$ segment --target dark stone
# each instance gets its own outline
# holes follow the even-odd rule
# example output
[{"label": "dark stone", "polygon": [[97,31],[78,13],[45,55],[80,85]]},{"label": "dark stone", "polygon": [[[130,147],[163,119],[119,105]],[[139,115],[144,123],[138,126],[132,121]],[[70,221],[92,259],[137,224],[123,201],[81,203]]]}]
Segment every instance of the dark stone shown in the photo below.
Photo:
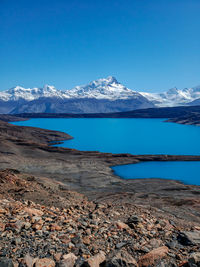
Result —
[{"label": "dark stone", "polygon": [[185,262],[183,266],[182,264],[182,267],[197,267],[199,266],[193,263],[187,262],[186,263]]},{"label": "dark stone", "polygon": [[134,227],[134,225],[136,225],[140,222],[140,218],[138,216],[134,215],[130,217],[129,217],[126,223],[129,227],[133,229]]},{"label": "dark stone", "polygon": [[172,240],[168,242],[167,241],[166,245],[168,248],[173,249],[179,246],[180,246],[177,241],[178,240]]},{"label": "dark stone", "polygon": [[0,267],[14,267],[12,260],[7,258],[1,258],[0,261]]},{"label": "dark stone", "polygon": [[79,236],[75,236],[75,237],[71,239],[71,242],[74,244],[80,243],[80,237]]},{"label": "dark stone", "polygon": [[169,222],[172,226],[176,226],[175,222],[174,221],[170,219]]},{"label": "dark stone", "polygon": [[183,231],[185,232],[180,232],[177,238],[177,239],[181,244],[185,246],[200,245],[200,231]]},{"label": "dark stone", "polygon": [[121,242],[117,244],[116,247],[118,249],[122,248],[123,247],[128,243],[125,242]]},{"label": "dark stone", "polygon": [[135,260],[128,252],[124,251],[120,251],[116,255],[114,251],[111,257],[110,255],[110,259],[109,259],[105,262],[100,265],[102,267],[134,267],[138,266],[136,261]]},{"label": "dark stone", "polygon": [[189,262],[187,263],[191,265],[188,265],[193,267],[194,266],[198,266],[199,267],[200,265],[200,252],[195,252],[197,253],[193,253],[188,261]]}]

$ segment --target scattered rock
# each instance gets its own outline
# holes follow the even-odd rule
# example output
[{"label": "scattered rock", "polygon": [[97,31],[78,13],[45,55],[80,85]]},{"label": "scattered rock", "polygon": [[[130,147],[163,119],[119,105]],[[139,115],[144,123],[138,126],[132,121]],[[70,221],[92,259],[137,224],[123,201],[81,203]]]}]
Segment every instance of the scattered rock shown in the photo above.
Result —
[{"label": "scattered rock", "polygon": [[176,240],[171,240],[165,244],[167,245],[166,246],[171,249],[173,249],[177,247],[178,247],[178,241]]},{"label": "scattered rock", "polygon": [[6,226],[11,227],[15,229],[20,232],[24,225],[24,222],[20,220],[15,221],[17,222],[12,223],[9,225]]},{"label": "scattered rock", "polygon": [[62,254],[61,252],[59,253],[54,254],[54,258],[56,262],[59,262],[61,258]]},{"label": "scattered rock", "polygon": [[35,263],[38,259],[36,257],[35,259],[33,258],[28,254],[26,254],[25,258],[24,256],[24,261],[27,266],[28,267],[33,267]]},{"label": "scattered rock", "polygon": [[105,257],[105,253],[102,251],[99,252],[99,253],[92,257],[88,259],[86,263],[85,262],[85,266],[94,267],[99,267],[100,264],[104,262],[106,258]]},{"label": "scattered rock", "polygon": [[140,222],[142,220],[136,215],[131,216],[129,217],[127,222],[129,223],[133,223],[136,224]]},{"label": "scattered rock", "polygon": [[187,246],[196,245],[200,245],[200,231],[182,231],[184,232],[180,232],[177,239],[178,239],[179,242],[183,245],[189,245]]},{"label": "scattered rock", "polygon": [[116,243],[116,248],[119,249],[120,249],[125,246],[126,246],[127,242],[121,242],[117,244]]},{"label": "scattered rock", "polygon": [[55,267],[55,263],[52,259],[48,258],[44,258],[40,259],[37,259],[35,263],[35,267]]},{"label": "scattered rock", "polygon": [[193,253],[188,261],[190,264],[197,264],[195,265],[200,266],[200,252],[195,252],[197,253]]},{"label": "scattered rock", "polygon": [[126,224],[122,222],[118,221],[116,224],[119,229],[129,229],[129,226]]},{"label": "scattered rock", "polygon": [[5,224],[1,222],[0,223],[0,231],[4,231],[5,229]]},{"label": "scattered rock", "polygon": [[156,261],[161,259],[165,257],[168,252],[168,248],[166,246],[162,246],[162,247],[157,248],[151,251],[140,258],[138,263],[140,267],[145,267],[153,265],[153,267]]},{"label": "scattered rock", "polygon": [[50,227],[51,231],[61,231],[62,229],[62,227],[56,224],[52,224]]},{"label": "scattered rock", "polygon": [[[14,267],[31,267],[56,266],[60,267],[77,266],[75,267],[85,266],[94,267],[99,266],[103,267],[124,266],[147,266],[150,264],[157,267],[194,266],[198,266],[199,240],[200,227],[196,224],[189,226],[183,226],[175,222],[173,226],[166,217],[163,218],[155,216],[152,212],[140,206],[127,203],[115,204],[109,203],[97,205],[95,202],[89,200],[77,193],[64,190],[62,196],[60,190],[56,200],[58,204],[63,203],[61,207],[52,205],[46,206],[29,200],[23,199],[19,192],[25,189],[29,199],[31,193],[30,190],[36,191],[38,186],[42,186],[46,191],[49,185],[37,184],[36,180],[29,182],[19,179],[15,173],[13,177],[9,171],[9,179],[5,178],[5,184],[9,192],[13,192],[13,188],[9,189],[9,184],[17,186],[20,184],[21,188],[17,187],[17,200],[7,194],[5,199],[2,188],[0,186],[0,258],[4,265],[7,258],[7,265],[14,265]],[[55,197],[52,188],[49,188],[53,198]],[[5,170],[3,176],[7,178]],[[34,197],[37,199],[38,192]],[[68,203],[66,206],[66,199],[68,199]],[[165,243],[166,247],[162,247]]]},{"label": "scattered rock", "polygon": [[68,253],[70,254],[63,255],[63,259],[58,265],[58,267],[73,267],[75,263],[77,258],[73,253]]},{"label": "scattered rock", "polygon": [[162,240],[153,238],[153,239],[150,240],[149,245],[149,246],[153,248],[157,248],[161,246],[162,244]]},{"label": "scattered rock", "polygon": [[127,221],[127,225],[132,228],[134,228],[134,225],[136,225],[140,222],[140,218],[138,216],[134,215],[130,217],[129,217]]},{"label": "scattered rock", "polygon": [[138,265],[136,261],[128,252],[124,251],[119,251],[121,252],[117,252],[116,255],[113,256],[110,260],[106,261],[105,265],[103,266],[108,267],[122,267],[120,266],[127,267],[138,267]]},{"label": "scattered rock", "polygon": [[0,267],[14,267],[12,260],[7,258],[1,258],[0,261]]},{"label": "scattered rock", "polygon": [[29,208],[27,207],[23,210],[31,216],[35,215],[36,216],[42,216],[43,214],[44,213],[40,210],[33,208]]}]

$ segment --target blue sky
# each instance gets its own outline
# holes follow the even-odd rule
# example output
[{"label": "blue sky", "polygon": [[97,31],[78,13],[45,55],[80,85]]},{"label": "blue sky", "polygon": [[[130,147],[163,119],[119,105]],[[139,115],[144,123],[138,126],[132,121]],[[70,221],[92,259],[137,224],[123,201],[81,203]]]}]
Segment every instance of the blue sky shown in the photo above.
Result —
[{"label": "blue sky", "polygon": [[175,86],[179,88],[194,86],[200,84],[200,0],[194,0],[75,0],[71,1],[65,0],[0,0],[0,90],[4,90],[17,85],[28,87],[40,87],[46,84],[51,84],[60,89],[68,89],[80,84],[85,84],[95,79],[112,75],[116,77],[123,84],[132,89],[150,91],[162,91]]}]

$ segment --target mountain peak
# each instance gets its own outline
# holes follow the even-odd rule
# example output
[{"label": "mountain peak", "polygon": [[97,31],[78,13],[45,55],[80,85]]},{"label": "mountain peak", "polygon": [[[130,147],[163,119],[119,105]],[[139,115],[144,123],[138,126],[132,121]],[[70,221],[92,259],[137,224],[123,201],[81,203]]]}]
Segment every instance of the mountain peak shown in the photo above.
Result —
[{"label": "mountain peak", "polygon": [[115,77],[113,76],[109,76],[105,79],[110,83],[114,83],[118,84],[119,83]]},{"label": "mountain peak", "polygon": [[16,92],[24,90],[26,90],[26,89],[18,85],[14,87],[13,87],[6,91],[12,92]]},{"label": "mountain peak", "polygon": [[198,85],[194,87],[191,89],[195,92],[200,92],[200,85]]},{"label": "mountain peak", "polygon": [[176,94],[178,91],[177,87],[174,87],[170,89],[166,92],[169,94]]},{"label": "mountain peak", "polygon": [[46,84],[45,84],[43,88],[44,91],[52,92],[53,91],[57,91],[57,90],[54,86]]},{"label": "mountain peak", "polygon": [[108,76],[107,78],[101,78],[97,80],[95,80],[86,85],[81,86],[77,86],[74,88],[70,90],[65,91],[65,93],[71,97],[78,98],[89,98],[102,99],[106,99],[110,100],[134,98],[140,97],[142,96],[138,93],[132,90],[125,87],[125,86],[118,82],[116,78],[112,76]]},{"label": "mountain peak", "polygon": [[106,77],[108,78],[102,78],[95,80],[91,82],[87,85],[84,87],[89,86],[91,87],[92,90],[92,88],[101,87],[109,86],[113,84],[118,84],[116,85],[120,84],[115,77],[111,76]]}]

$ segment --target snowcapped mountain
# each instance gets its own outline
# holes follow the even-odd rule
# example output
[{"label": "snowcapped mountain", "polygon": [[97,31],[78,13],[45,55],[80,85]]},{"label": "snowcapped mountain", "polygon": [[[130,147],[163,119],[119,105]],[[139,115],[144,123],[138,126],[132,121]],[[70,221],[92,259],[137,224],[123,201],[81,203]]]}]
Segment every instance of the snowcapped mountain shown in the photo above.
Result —
[{"label": "snowcapped mountain", "polygon": [[24,88],[20,86],[17,86],[8,90],[1,92],[0,93],[0,100],[7,101],[11,101],[25,100],[30,101],[38,99],[42,97],[55,97],[60,98],[64,97],[68,98],[68,96],[64,94],[65,93],[60,90],[57,90],[54,86],[46,85],[42,88]]},{"label": "snowcapped mountain", "polygon": [[18,86],[2,92],[0,92],[0,113],[12,113],[35,112],[56,112],[83,113],[113,112],[133,110],[136,109],[154,107],[154,104],[141,94],[140,93],[127,88],[121,84],[114,77],[110,76],[105,79],[99,79],[83,86],[77,86],[70,90],[57,90],[54,86],[46,85],[42,88],[25,88]]},{"label": "snowcapped mountain", "polygon": [[108,78],[104,79],[100,79],[92,82],[87,85],[81,86],[77,86],[74,88],[65,92],[69,97],[76,98],[88,98],[103,99],[107,99],[112,100],[121,99],[136,98],[141,97],[140,93],[139,93],[127,88],[118,82],[115,77],[109,76]]},{"label": "snowcapped mountain", "polygon": [[184,105],[196,105],[200,104],[200,86],[180,90],[175,87],[167,91],[168,92],[157,93],[137,92],[127,88],[116,80],[117,79],[109,75],[109,77],[96,80],[86,85],[80,86],[76,86],[75,88],[68,90],[57,90],[54,86],[46,85],[42,88],[25,88],[18,86],[5,91],[0,92],[0,113],[32,113],[36,112],[63,113],[97,113],[129,111],[130,110],[155,107],[166,107]]},{"label": "snowcapped mountain", "polygon": [[189,88],[185,88],[182,90],[175,88],[177,87],[172,88],[166,92],[160,93],[152,93],[140,92],[140,94],[147,98],[150,101],[159,107],[165,107],[185,105],[190,105],[190,101],[191,102],[195,101],[200,98],[200,86],[195,86],[197,87]]},{"label": "snowcapped mountain", "polygon": [[46,85],[42,88],[25,88],[17,86],[6,91],[0,92],[0,100],[7,101],[12,100],[17,101],[15,100],[23,99],[29,101],[35,100],[41,98],[45,98],[43,97],[49,98],[53,97],[54,98],[66,99],[73,98],[86,98],[105,99],[112,100],[121,99],[136,98],[141,97],[141,94],[137,92],[127,88],[121,84],[114,77],[110,76],[108,78],[100,79],[93,81],[87,85],[77,86],[74,89],[62,91],[55,88],[54,86]]}]

